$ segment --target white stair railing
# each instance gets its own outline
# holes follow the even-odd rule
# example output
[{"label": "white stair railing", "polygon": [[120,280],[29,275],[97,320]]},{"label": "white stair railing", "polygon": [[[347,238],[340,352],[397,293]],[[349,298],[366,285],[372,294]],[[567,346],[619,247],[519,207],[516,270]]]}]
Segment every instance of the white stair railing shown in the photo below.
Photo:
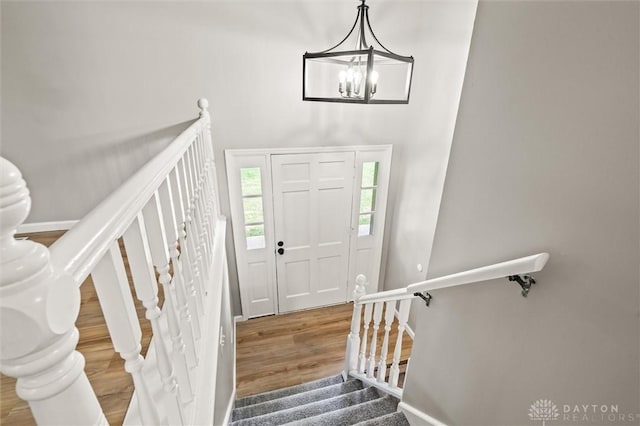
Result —
[{"label": "white stair railing", "polygon": [[[365,288],[368,284],[365,275],[359,275],[356,279],[356,285],[354,293],[354,312],[352,318],[350,333],[347,339],[347,346],[344,376],[350,375],[370,384],[380,388],[393,395],[401,398],[402,390],[399,385],[401,357],[402,353],[404,334],[407,328],[407,324],[411,302],[414,296],[406,293],[405,289],[395,290],[365,295]],[[384,332],[380,346],[378,342],[378,335],[382,323]],[[398,331],[395,339],[391,339],[394,328]],[[388,359],[391,352],[392,358]]]},{"label": "white stair railing", "polygon": [[[218,346],[203,343],[220,341],[220,313],[223,309],[222,286],[227,285],[224,245],[225,221],[220,214],[207,101],[199,100],[200,117],[166,148],[48,249],[33,242],[15,240],[14,235],[27,216],[30,208],[29,193],[18,169],[1,156],[0,189],[0,242],[2,273],[0,280],[0,311],[3,329],[0,339],[0,371],[17,379],[16,391],[28,403],[38,424],[106,424],[106,420],[84,371],[84,358],[75,349],[79,336],[75,324],[80,306],[79,286],[91,275],[114,348],[125,361],[125,369],[131,376],[136,390],[124,424],[212,424]],[[154,335],[145,360],[141,354],[141,332],[119,242],[123,240],[136,298],[143,304]],[[164,306],[158,306],[158,283],[164,289]],[[203,347],[213,347],[213,353],[202,353]],[[208,401],[198,401],[198,395],[208,395]]]},{"label": "white stair railing", "polygon": [[[529,274],[543,269],[549,257],[546,252],[534,255],[412,284],[404,288],[365,295],[366,277],[360,274],[356,279],[356,285],[354,293],[354,307],[350,331],[347,342],[344,377],[350,375],[400,398],[402,397],[402,389],[399,385],[400,381],[403,344],[403,337],[408,328],[407,323],[413,299],[418,296],[427,302],[427,307],[432,297],[427,291],[487,281],[499,278],[506,278],[522,286],[522,295],[526,297],[535,281]],[[381,345],[378,345],[378,332],[384,319],[384,332]],[[391,332],[397,321],[397,335],[394,343],[390,338]],[[391,346],[393,345],[391,365],[387,364]],[[404,375],[409,374],[408,365]]]}]

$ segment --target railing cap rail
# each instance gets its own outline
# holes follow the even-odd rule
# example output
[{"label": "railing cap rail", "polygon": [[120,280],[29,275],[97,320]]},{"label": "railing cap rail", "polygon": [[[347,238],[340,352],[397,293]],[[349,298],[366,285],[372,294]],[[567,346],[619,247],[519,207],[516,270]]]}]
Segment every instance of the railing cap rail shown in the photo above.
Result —
[{"label": "railing cap rail", "polygon": [[401,300],[411,298],[414,296],[412,294],[408,293],[407,288],[401,288],[392,290],[373,293],[360,297],[358,300],[359,303],[368,303],[373,302]]},{"label": "railing cap rail", "polygon": [[64,271],[72,276],[79,286],[107,251],[112,242],[119,238],[148,201],[180,159],[196,135],[211,122],[207,110],[208,102],[202,98],[198,102],[200,109],[200,116],[169,145],[99,204],[78,223],[61,237],[50,248],[52,265],[59,271]]}]

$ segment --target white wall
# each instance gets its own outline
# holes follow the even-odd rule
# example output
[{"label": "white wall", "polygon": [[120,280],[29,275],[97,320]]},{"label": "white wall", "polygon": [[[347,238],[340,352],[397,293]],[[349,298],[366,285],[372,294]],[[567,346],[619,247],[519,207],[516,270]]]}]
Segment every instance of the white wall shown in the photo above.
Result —
[{"label": "white wall", "polygon": [[[227,148],[245,148],[374,144],[394,144],[394,168],[390,199],[387,287],[396,287],[425,277],[414,266],[428,261],[471,32],[476,1],[453,2],[370,0],[373,29],[386,46],[398,53],[414,55],[416,63],[410,105],[344,105],[301,102],[301,69],[303,52],[326,49],[342,38],[355,18],[358,1],[275,1],[156,2],[2,2],[2,153],[21,168],[32,191],[33,207],[29,222],[79,219],[198,115],[194,100],[203,96],[210,100],[220,185],[227,200],[222,151]],[[237,287],[233,295],[235,311],[239,311]],[[232,281],[236,269],[231,265]]]},{"label": "white wall", "polygon": [[[529,419],[529,408],[537,399],[549,399],[560,409],[560,418],[546,425],[640,424],[639,220],[640,10],[639,2],[595,2],[481,1],[479,6],[429,274],[437,276],[543,251],[552,255],[546,269],[534,275],[538,281],[527,298],[521,297],[518,286],[503,279],[479,285],[434,291],[431,307],[417,309],[416,339],[406,391],[406,401],[450,425],[541,425]],[[590,407],[585,420],[581,407],[576,417],[565,418],[564,405],[598,404],[594,417]],[[617,405],[623,419],[600,418],[600,405]]]}]

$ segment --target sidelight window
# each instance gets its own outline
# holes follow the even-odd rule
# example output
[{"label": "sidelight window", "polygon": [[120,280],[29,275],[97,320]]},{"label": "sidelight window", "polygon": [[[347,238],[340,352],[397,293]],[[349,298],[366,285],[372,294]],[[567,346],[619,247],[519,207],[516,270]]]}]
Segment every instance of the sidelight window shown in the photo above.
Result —
[{"label": "sidelight window", "polygon": [[378,176],[379,162],[363,162],[360,194],[359,223],[358,232],[358,236],[368,236],[374,234],[374,222],[376,213],[375,209],[376,205],[376,197],[378,182]]},{"label": "sidelight window", "polygon": [[262,249],[266,247],[262,189],[261,170],[259,167],[240,168],[240,174],[244,222],[247,250],[258,249]]}]

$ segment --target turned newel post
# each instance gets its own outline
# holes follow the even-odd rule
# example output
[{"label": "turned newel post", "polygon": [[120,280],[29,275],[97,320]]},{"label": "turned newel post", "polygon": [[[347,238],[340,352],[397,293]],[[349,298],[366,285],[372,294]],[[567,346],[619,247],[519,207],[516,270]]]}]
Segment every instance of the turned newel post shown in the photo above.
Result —
[{"label": "turned newel post", "polygon": [[11,163],[0,156],[0,270],[0,322],[2,326],[0,337],[0,370],[3,374],[17,378],[16,391],[19,397],[27,401],[38,424],[70,424],[107,425],[106,420],[84,370],[84,357],[75,350],[79,336],[75,323],[80,309],[80,293],[78,285],[71,276],[55,271],[50,262],[48,248],[28,240],[15,240],[14,235],[29,213],[31,202],[28,190],[19,170]]},{"label": "turned newel post", "polygon": [[353,293],[354,297],[353,313],[351,327],[349,335],[347,339],[347,346],[345,368],[345,376],[351,371],[357,371],[358,363],[358,354],[360,347],[361,340],[360,337],[361,313],[362,306],[359,302],[360,298],[365,295],[366,291],[367,279],[365,275],[359,274],[356,278],[355,288]]},{"label": "turned newel post", "polygon": [[366,294],[366,288],[368,285],[368,281],[365,275],[361,274],[360,274],[356,276],[354,292],[353,293],[354,297],[354,301],[356,301],[357,302],[360,298]]}]

